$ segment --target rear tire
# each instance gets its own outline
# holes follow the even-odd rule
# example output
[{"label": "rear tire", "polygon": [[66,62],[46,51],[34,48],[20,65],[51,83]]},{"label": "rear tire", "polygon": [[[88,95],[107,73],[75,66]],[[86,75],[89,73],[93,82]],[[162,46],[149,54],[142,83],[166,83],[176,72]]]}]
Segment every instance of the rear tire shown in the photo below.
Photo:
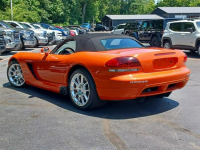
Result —
[{"label": "rear tire", "polygon": [[85,69],[82,68],[75,70],[71,75],[69,79],[69,85],[68,89],[70,98],[73,104],[79,109],[85,110],[90,109],[101,107],[104,105],[105,105],[106,101],[100,100],[100,99],[97,93],[95,84],[93,79],[89,72]]},{"label": "rear tire", "polygon": [[150,45],[154,47],[161,47],[161,43],[158,38],[159,37],[154,36],[151,40],[151,41]]},{"label": "rear tire", "polygon": [[167,49],[171,49],[172,48],[171,45],[170,41],[165,41],[163,47],[163,48]]}]

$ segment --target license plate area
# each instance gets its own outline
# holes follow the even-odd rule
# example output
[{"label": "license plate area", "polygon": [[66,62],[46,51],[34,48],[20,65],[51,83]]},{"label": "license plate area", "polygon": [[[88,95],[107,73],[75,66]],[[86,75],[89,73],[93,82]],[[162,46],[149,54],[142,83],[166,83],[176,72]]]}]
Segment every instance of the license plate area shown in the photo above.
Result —
[{"label": "license plate area", "polygon": [[164,58],[158,59],[153,60],[153,65],[154,69],[159,70],[163,69],[172,68],[176,67],[177,61],[178,63],[178,58],[176,57],[172,57],[168,58]]}]

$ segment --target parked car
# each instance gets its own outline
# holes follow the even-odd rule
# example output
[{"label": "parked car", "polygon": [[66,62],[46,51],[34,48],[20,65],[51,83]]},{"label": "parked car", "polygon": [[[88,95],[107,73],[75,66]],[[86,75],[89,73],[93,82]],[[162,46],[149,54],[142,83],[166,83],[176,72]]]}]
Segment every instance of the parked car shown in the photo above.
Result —
[{"label": "parked car", "polygon": [[92,28],[90,24],[91,23],[84,23],[80,26],[82,27],[90,29],[89,30],[89,31],[93,29]]},{"label": "parked car", "polygon": [[4,38],[1,30],[3,28],[0,28],[0,56],[4,51],[5,53],[6,47],[6,46]]},{"label": "parked car", "polygon": [[95,28],[93,29],[96,31],[109,31],[109,28],[100,24],[97,24]]},{"label": "parked car", "polygon": [[111,32],[113,34],[124,34],[124,29],[126,24],[124,23],[125,24],[120,24],[115,27]]},{"label": "parked car", "polygon": [[[47,44],[46,42],[42,45],[50,44],[48,43],[53,43],[55,40],[55,33],[51,30],[50,34],[47,30],[48,29],[41,29],[40,27],[33,25],[35,24],[24,22],[20,22],[29,29],[33,30],[36,34],[38,30],[39,31],[40,31],[44,33],[44,31],[47,35],[48,40]],[[38,37],[38,39],[43,40],[45,41],[46,39],[46,37],[44,37],[45,35],[42,37]],[[39,33],[38,35],[40,35]]]},{"label": "parked car", "polygon": [[183,52],[179,50],[168,50],[160,48],[147,48],[144,46],[134,38],[124,35],[102,34],[88,34],[75,36],[65,40],[51,51],[46,47],[41,49],[41,53],[31,53],[25,52],[16,54],[11,57],[8,64],[7,74],[10,84],[16,87],[22,87],[27,84],[65,95],[68,94],[73,104],[80,109],[90,109],[103,106],[107,100],[126,100],[139,98],[145,101],[154,96],[159,96],[160,98],[167,97],[174,91],[183,88],[187,83],[189,79],[190,71],[185,64],[187,60],[187,55]]},{"label": "parked car", "polygon": [[63,27],[59,26],[55,26],[56,28],[63,29]]},{"label": "parked car", "polygon": [[70,30],[70,36],[76,36],[76,33],[74,31]]},{"label": "parked car", "polygon": [[55,27],[55,26],[43,23],[36,23],[38,24],[43,28],[52,30],[57,31],[63,32],[62,33],[62,37],[59,38],[61,39],[56,39],[57,42],[59,42],[68,38],[69,38],[69,32],[65,29],[60,29]]},{"label": "parked car", "polygon": [[134,22],[132,23],[126,23],[125,27],[124,28],[124,33],[125,35],[134,36],[133,34],[138,31],[139,27],[140,27],[140,23],[138,22]]},{"label": "parked car", "polygon": [[[75,30],[74,29],[78,32],[78,34],[86,34],[84,33],[89,32],[88,28],[82,27],[79,25],[68,25],[67,28]],[[75,34],[77,35],[77,33]]]},{"label": "parked car", "polygon": [[162,47],[172,49],[170,48],[177,49],[182,49],[189,50],[192,52],[198,51],[197,52],[197,53],[200,57],[200,19],[188,19],[190,20],[185,20],[170,22],[168,23],[163,35],[162,40]]},{"label": "parked car", "polygon": [[15,21],[5,21],[8,23],[17,28],[19,28],[28,29],[34,31],[34,37],[36,41],[35,45],[34,46],[34,47],[38,47],[39,45],[42,46],[47,44],[48,43],[47,32],[45,31],[43,31],[35,29],[29,29],[29,27],[28,25]]},{"label": "parked car", "polygon": [[169,22],[182,19],[183,18],[164,18],[166,19],[158,20],[148,20],[140,22],[138,22],[140,24],[137,30],[137,27],[138,25],[135,26],[136,23],[137,25],[137,22],[135,22],[131,24],[134,26],[136,30],[131,33],[132,32],[129,32],[131,36],[135,37],[135,38],[141,42],[145,43],[149,43],[151,47],[161,47],[161,41],[163,33],[164,30],[167,24],[167,22]]},{"label": "parked car", "polygon": [[0,22],[0,27],[4,37],[6,45],[6,51],[20,50],[22,45],[21,43],[19,31],[18,31],[13,28],[4,28],[1,24]]},{"label": "parked car", "polygon": [[9,28],[0,28],[4,31],[2,31],[3,33],[6,45],[6,52],[16,51],[17,50],[21,50],[21,46],[22,46],[20,38],[20,36],[19,32],[13,29]]},{"label": "parked car", "polygon": [[[9,24],[3,21],[0,21],[0,26],[4,28],[6,28],[17,31],[18,33],[19,31],[20,37],[20,41],[21,43],[19,48],[17,49],[14,50],[19,50],[30,47],[34,47],[36,43],[36,39],[34,37],[34,31],[29,30],[27,29],[15,28]],[[9,45],[9,48],[16,47],[16,45],[15,44],[11,44],[11,45]],[[12,43],[13,42],[17,44],[19,42],[14,41],[16,42],[13,41],[14,39],[10,42]],[[15,33],[15,36],[18,37],[17,33]],[[12,45],[12,47],[10,47],[10,46]]]},{"label": "parked car", "polygon": [[45,29],[47,32],[47,34],[53,34],[54,38],[53,39],[55,40],[50,41],[49,44],[56,44],[60,43],[63,39],[62,32],[57,30],[53,30],[44,28],[39,24],[32,24],[35,26],[41,29]]},{"label": "parked car", "polygon": [[114,30],[116,27],[117,26],[111,26],[109,30],[110,31]]}]

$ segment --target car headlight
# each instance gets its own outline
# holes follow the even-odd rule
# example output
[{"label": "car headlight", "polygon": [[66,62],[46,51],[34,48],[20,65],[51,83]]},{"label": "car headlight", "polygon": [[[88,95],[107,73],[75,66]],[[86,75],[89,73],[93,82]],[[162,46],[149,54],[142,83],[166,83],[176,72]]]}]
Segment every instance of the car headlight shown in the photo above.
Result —
[{"label": "car headlight", "polygon": [[12,37],[13,33],[10,31],[3,31],[2,34],[3,32],[3,36],[7,36]]},{"label": "car headlight", "polygon": [[29,31],[27,31],[23,33],[23,38],[28,38],[29,37],[33,38],[34,36],[34,32],[30,31],[32,32]]},{"label": "car headlight", "polygon": [[25,32],[24,34],[23,32],[23,37],[26,38],[27,38],[31,35],[29,33]]}]

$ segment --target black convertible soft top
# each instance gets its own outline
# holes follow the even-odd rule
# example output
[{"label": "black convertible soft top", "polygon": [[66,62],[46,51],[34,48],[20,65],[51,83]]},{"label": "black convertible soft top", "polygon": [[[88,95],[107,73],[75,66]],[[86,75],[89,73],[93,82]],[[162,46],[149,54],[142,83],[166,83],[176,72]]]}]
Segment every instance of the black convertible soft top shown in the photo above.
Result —
[{"label": "black convertible soft top", "polygon": [[108,39],[115,38],[113,39],[117,38],[132,39],[136,41],[142,45],[143,47],[143,45],[134,38],[133,38],[129,36],[123,35],[119,35],[104,33],[95,33],[93,34],[84,34],[72,37],[69,38],[64,41],[59,45],[58,46],[56,49],[63,45],[63,44],[67,42],[65,41],[71,40],[75,40],[76,42],[76,52],[85,51],[107,51],[105,47],[102,45],[100,41],[104,39]]}]

